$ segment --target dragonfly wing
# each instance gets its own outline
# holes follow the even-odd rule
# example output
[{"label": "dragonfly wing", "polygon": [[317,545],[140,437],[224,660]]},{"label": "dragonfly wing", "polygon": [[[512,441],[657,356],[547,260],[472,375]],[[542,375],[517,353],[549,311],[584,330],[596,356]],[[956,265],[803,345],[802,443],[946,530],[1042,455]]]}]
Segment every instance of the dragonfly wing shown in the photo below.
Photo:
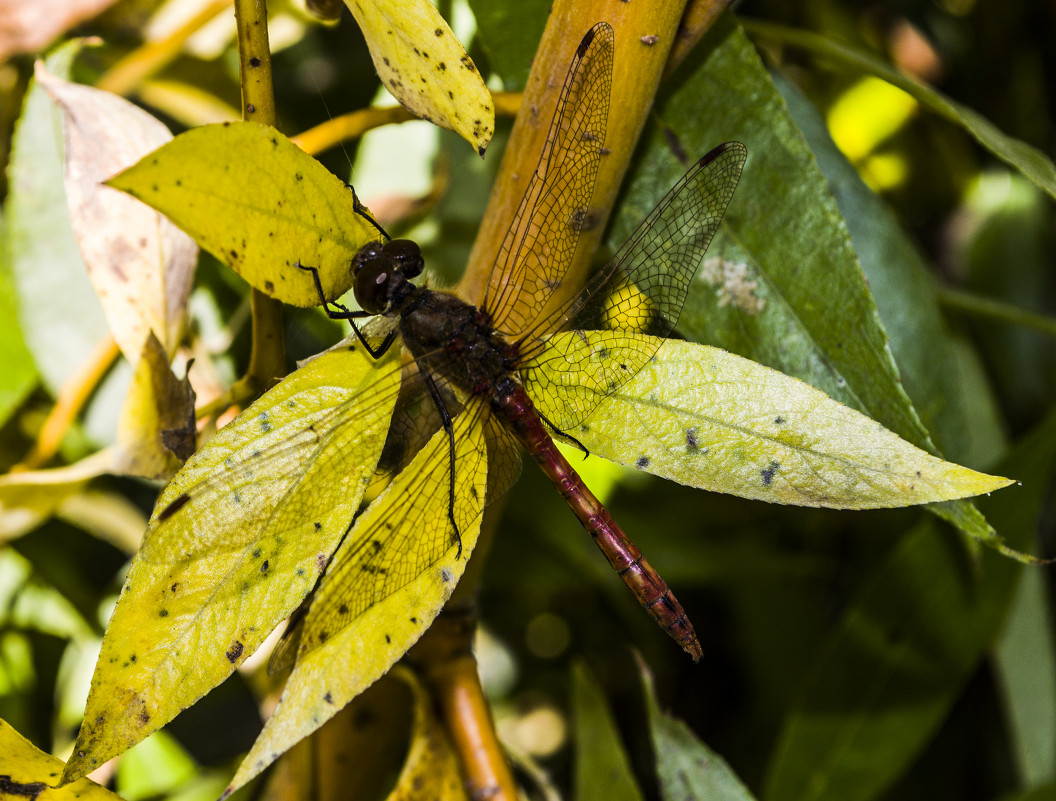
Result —
[{"label": "dragonfly wing", "polygon": [[[410,584],[448,554],[457,554],[460,544],[449,518],[450,481],[448,433],[440,430],[357,521],[335,555],[330,568],[322,580],[306,619],[298,650],[298,658],[330,641],[367,611]],[[485,497],[487,463],[484,438],[478,409],[471,406],[453,420],[456,470],[454,515],[461,538],[462,555],[456,561],[463,566],[474,544]],[[449,595],[457,578],[453,569],[441,573],[441,579],[450,582]],[[431,621],[418,616],[421,632]]]},{"label": "dragonfly wing", "polygon": [[494,264],[482,307],[490,313],[493,325],[511,341],[517,341],[539,320],[548,317],[547,309],[571,264],[582,233],[588,223],[589,211],[606,135],[613,61],[614,33],[609,25],[600,22],[586,34],[579,46],[562,89],[541,157]]},{"label": "dragonfly wing", "polygon": [[[528,351],[522,378],[532,396],[559,395],[562,387],[581,383],[613,391],[638,372],[654,354],[661,340],[675,327],[687,295],[690,281],[698,269],[736,188],[748,152],[742,144],[730,141],[714,149],[689,170],[641,224],[612,259],[565,308],[557,318],[563,326],[576,330],[622,332],[651,335],[621,348],[618,359],[610,357],[603,344],[596,347],[583,347],[579,337],[564,337],[558,343],[539,341],[538,352]],[[545,413],[556,427],[568,431],[576,426],[605,394],[593,392],[563,410],[554,408]]]},{"label": "dragonfly wing", "polygon": [[519,477],[522,466],[521,448],[509,430],[493,416],[486,421],[485,432],[489,456],[489,465],[487,495],[487,504],[491,504],[509,490]]},{"label": "dragonfly wing", "polygon": [[269,537],[305,537],[308,542],[321,542],[331,536],[331,548],[347,527],[379,459],[400,382],[395,353],[375,362],[357,346],[325,354],[284,379],[213,437],[183,468],[162,493],[149,523],[140,557],[152,563],[182,563],[208,552],[241,548]]}]

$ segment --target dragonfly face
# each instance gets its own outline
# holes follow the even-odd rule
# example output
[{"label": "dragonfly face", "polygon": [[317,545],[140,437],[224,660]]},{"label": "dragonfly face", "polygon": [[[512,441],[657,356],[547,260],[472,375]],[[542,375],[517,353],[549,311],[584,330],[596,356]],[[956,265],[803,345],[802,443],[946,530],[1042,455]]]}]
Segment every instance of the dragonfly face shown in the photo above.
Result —
[{"label": "dragonfly face", "polygon": [[370,315],[396,315],[416,289],[410,280],[420,275],[424,267],[424,262],[418,245],[410,240],[397,239],[386,242],[371,242],[359,250],[351,262],[351,268],[354,278],[354,294],[362,309]]}]

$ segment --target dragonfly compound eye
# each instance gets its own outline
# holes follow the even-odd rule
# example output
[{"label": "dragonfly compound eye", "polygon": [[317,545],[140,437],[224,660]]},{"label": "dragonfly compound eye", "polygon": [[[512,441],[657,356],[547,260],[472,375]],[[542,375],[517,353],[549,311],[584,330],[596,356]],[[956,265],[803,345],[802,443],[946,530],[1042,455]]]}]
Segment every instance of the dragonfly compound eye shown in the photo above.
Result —
[{"label": "dragonfly compound eye", "polygon": [[360,251],[353,262],[355,274],[354,295],[362,309],[370,314],[383,314],[390,305],[390,287],[393,270],[391,261],[381,254],[361,258],[364,252]]},{"label": "dragonfly compound eye", "polygon": [[424,268],[424,261],[419,247],[414,241],[403,239],[397,239],[389,242],[384,246],[384,254],[390,261],[395,269],[408,278],[413,278],[421,274]]}]

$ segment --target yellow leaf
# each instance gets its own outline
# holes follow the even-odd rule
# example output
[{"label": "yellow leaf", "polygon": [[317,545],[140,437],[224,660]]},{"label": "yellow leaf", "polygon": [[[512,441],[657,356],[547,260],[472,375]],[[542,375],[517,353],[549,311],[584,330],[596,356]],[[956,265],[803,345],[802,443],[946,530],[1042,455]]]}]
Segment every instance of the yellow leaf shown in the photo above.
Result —
[{"label": "yellow leaf", "polygon": [[311,736],[302,740],[282,757],[268,773],[265,786],[259,794],[259,801],[290,801],[311,796],[312,801],[337,801],[348,798],[380,799],[390,788],[403,763],[408,744],[413,702],[410,687],[394,677],[398,671],[393,671],[377,681]]},{"label": "yellow leaf", "polygon": [[461,537],[461,550],[449,521],[450,457],[448,435],[441,428],[359,519],[336,553],[306,618],[295,665],[277,708],[233,779],[227,794],[245,784],[295,743],[318,728],[388,670],[426,630],[445,603],[464,570],[479,533],[487,472],[483,429],[471,408],[453,420],[456,449],[455,516]]},{"label": "yellow leaf", "polygon": [[194,393],[187,379],[179,380],[172,372],[167,354],[151,330],[134,371],[132,383],[126,396],[119,423],[116,452],[113,470],[118,473],[156,479],[169,478],[194,451],[196,440]]},{"label": "yellow leaf", "polygon": [[288,304],[305,307],[319,305],[319,296],[309,272],[298,268],[297,263],[318,268],[326,298],[333,301],[351,287],[350,260],[364,244],[381,239],[381,234],[351,189],[272,127],[240,122],[204,126],[187,131],[107,182],[110,186],[123,190],[166,215],[200,245],[241,275],[251,286]]},{"label": "yellow leaf", "polygon": [[414,698],[414,718],[412,727],[410,748],[396,786],[386,801],[464,801],[467,797],[456,754],[445,729],[437,717],[433,701],[415,674],[408,670],[394,670],[393,674],[404,680],[411,687]]},{"label": "yellow leaf", "polygon": [[536,400],[542,414],[556,418],[565,406],[600,404],[578,429],[569,432],[593,454],[695,487],[778,503],[848,509],[906,506],[971,496],[996,490],[1013,482],[949,463],[918,449],[867,417],[839,403],[801,381],[719,349],[681,341],[664,340],[653,359],[635,376],[608,396],[608,376],[617,372],[627,353],[639,353],[646,336],[616,332],[582,331],[557,334],[558,347],[572,361],[588,357],[593,369],[583,371],[578,386],[541,386]]},{"label": "yellow leaf", "polygon": [[73,464],[57,468],[11,473],[0,476],[0,544],[21,536],[34,528],[53,513],[65,500],[83,491],[88,482],[97,476],[110,471],[114,458],[113,449],[104,449]]},{"label": "yellow leaf", "polygon": [[398,356],[394,349],[376,363],[358,346],[328,352],[291,375],[259,399],[194,455],[161,495],[103,641],[79,738],[63,780],[81,777],[112,756],[139,742],[226,678],[300,602],[312,588],[351,521],[380,456],[399,385]]},{"label": "yellow leaf", "polygon": [[494,131],[494,107],[491,96],[474,64],[434,6],[427,0],[391,0],[387,2],[372,0],[345,0],[361,29],[379,76],[385,85],[400,103],[420,117],[462,135],[483,157]]},{"label": "yellow leaf", "polygon": [[38,801],[71,801],[78,799],[85,801],[121,801],[118,796],[88,779],[82,779],[68,786],[56,789],[50,785],[56,784],[62,772],[63,764],[60,760],[39,750],[23,737],[6,721],[0,720],[0,773],[5,781],[0,782],[0,801],[24,801],[31,799]]}]

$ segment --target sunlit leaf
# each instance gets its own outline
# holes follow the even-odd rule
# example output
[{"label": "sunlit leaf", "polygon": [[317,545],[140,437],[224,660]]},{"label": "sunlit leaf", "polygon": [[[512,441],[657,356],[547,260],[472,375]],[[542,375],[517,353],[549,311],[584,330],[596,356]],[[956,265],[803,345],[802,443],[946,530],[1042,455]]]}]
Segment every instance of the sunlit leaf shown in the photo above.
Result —
[{"label": "sunlit leaf", "polygon": [[427,0],[400,0],[382,3],[375,0],[345,0],[360,27],[370,50],[378,74],[389,91],[405,106],[423,119],[454,131],[464,138],[483,156],[494,131],[494,108],[490,94],[474,64],[435,7]]},{"label": "sunlit leaf", "polygon": [[[876,306],[843,219],[817,162],[756,51],[731,16],[719,21],[703,42],[691,74],[658,99],[660,121],[646,158],[640,161],[612,238],[617,242],[668,188],[684,169],[675,156],[681,151],[691,155],[707,151],[718,141],[735,137],[747,145],[750,156],[735,197],[684,308],[678,328],[692,340],[721,347],[804,380],[844,404],[864,412],[916,446],[933,452],[933,443],[902,383]],[[957,501],[928,507],[979,540],[997,540],[993,530],[969,503]]]},{"label": "sunlit leaf", "polygon": [[238,122],[203,126],[186,132],[109,181],[109,186],[125,191],[165,214],[217,258],[241,275],[251,286],[288,304],[307,307],[320,303],[310,272],[297,268],[296,263],[318,268],[326,297],[333,300],[351,287],[350,261],[361,246],[382,237],[349,188],[275,129],[253,123]]},{"label": "sunlit leaf", "polygon": [[167,355],[152,330],[143,346],[143,355],[137,362],[132,384],[122,411],[113,472],[149,478],[169,478],[194,451],[196,444],[196,434],[194,404],[195,396],[186,377],[181,381],[172,373]]},{"label": "sunlit leaf", "polygon": [[80,798],[89,801],[120,801],[119,797],[103,787],[88,779],[82,779],[70,785],[56,789],[51,786],[56,784],[63,768],[62,761],[39,750],[23,737],[6,721],[0,720],[0,801],[25,801],[30,798],[39,801],[73,801]]},{"label": "sunlit leaf", "polygon": [[161,495],[103,641],[80,735],[63,779],[75,779],[147,736],[226,678],[300,602],[315,583],[355,513],[380,455],[399,381],[393,354],[375,363],[358,348],[331,351],[296,371],[257,401],[192,457]]},{"label": "sunlit leaf", "polygon": [[71,221],[90,277],[104,307],[110,327],[127,360],[135,364],[151,330],[170,354],[182,335],[185,310],[198,253],[194,241],[165,218],[102,183],[173,137],[162,123],[120,96],[53,77],[38,63],[35,79],[56,101],[63,111],[65,136],[65,187]]},{"label": "sunlit leaf", "polygon": [[723,758],[706,746],[684,722],[660,710],[652,675],[643,662],[639,660],[640,671],[650,738],[652,745],[661,797],[667,801],[753,801],[754,797],[744,785]]},{"label": "sunlit leaf", "polygon": [[[428,628],[460,579],[478,537],[487,476],[483,429],[466,411],[453,420],[458,478],[455,484],[455,514],[461,536],[461,554],[449,521],[449,439],[442,428],[362,515],[336,553],[308,613],[297,659],[279,704],[232,781],[229,792],[241,787],[300,739],[310,734],[387,671]],[[444,543],[441,554],[430,553],[422,544]],[[443,532],[441,540],[429,532]]]},{"label": "sunlit leaf", "polygon": [[574,743],[575,773],[573,798],[577,801],[640,801],[643,795],[636,782],[613,718],[596,678],[583,663],[576,663],[572,670],[570,692],[574,726]]},{"label": "sunlit leaf", "polygon": [[[805,383],[719,349],[669,339],[660,346],[653,360],[611,395],[608,386],[587,384],[588,375],[606,375],[604,368],[585,375],[575,392],[602,395],[598,409],[572,434],[590,453],[692,486],[778,503],[853,509],[902,506],[980,494],[1008,485],[1009,481],[950,464],[916,448],[862,414],[839,404]],[[620,364],[622,351],[638,348],[631,335],[606,332],[569,332],[559,335],[570,359],[581,349],[592,351],[591,359]],[[549,404],[569,403],[571,387],[560,387],[560,391],[539,398],[540,411],[550,416]]]},{"label": "sunlit leaf", "polygon": [[[776,78],[776,84],[816,158],[848,228],[899,369],[901,384],[930,435],[945,457],[968,464],[989,464],[1003,453],[1001,424],[977,365],[977,357],[952,338],[943,321],[935,295],[934,278],[917,247],[912,242],[887,204],[864,184],[859,175],[833,144],[817,111],[787,82]],[[932,505],[931,510],[978,540],[995,539],[996,533],[971,501],[955,501]],[[902,431],[902,435],[922,447],[922,442]],[[969,419],[969,409],[976,413]]]}]

